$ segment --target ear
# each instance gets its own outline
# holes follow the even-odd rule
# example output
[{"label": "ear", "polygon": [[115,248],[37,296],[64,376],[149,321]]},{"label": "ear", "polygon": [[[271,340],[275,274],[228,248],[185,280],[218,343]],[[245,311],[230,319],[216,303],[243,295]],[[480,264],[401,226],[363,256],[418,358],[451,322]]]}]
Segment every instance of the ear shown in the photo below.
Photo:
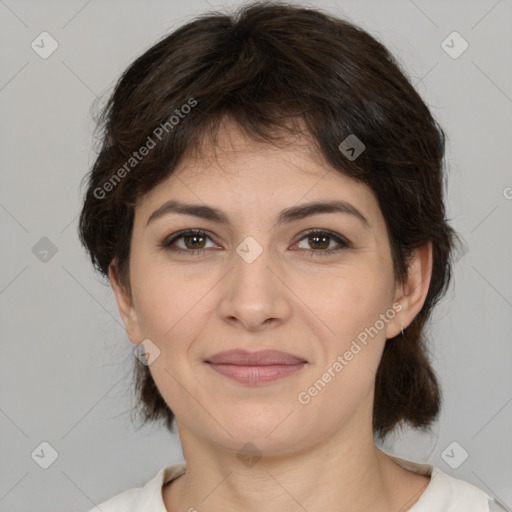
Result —
[{"label": "ear", "polygon": [[421,309],[425,301],[431,280],[433,259],[432,254],[432,243],[428,242],[426,245],[416,250],[411,258],[408,268],[408,276],[405,283],[396,288],[394,300],[394,308],[397,313],[391,321],[386,325],[386,338],[388,339],[396,336],[412,322]]},{"label": "ear", "polygon": [[109,266],[109,278],[116,300],[119,312],[125,326],[128,337],[133,344],[140,344],[144,338],[141,335],[140,327],[136,311],[133,302],[132,294],[130,290],[126,290],[120,281],[117,267],[117,263],[114,259]]}]

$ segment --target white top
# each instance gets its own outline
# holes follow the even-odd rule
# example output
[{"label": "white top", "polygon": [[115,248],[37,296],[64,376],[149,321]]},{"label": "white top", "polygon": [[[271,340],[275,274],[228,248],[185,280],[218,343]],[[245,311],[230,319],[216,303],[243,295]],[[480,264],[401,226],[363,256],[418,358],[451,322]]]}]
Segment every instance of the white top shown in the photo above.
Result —
[{"label": "white top", "polygon": [[[407,512],[504,512],[503,508],[481,489],[465,481],[453,477],[443,472],[435,466],[417,463],[386,454],[401,466],[418,474],[431,477],[430,482],[419,499]],[[87,512],[174,512],[166,510],[162,496],[162,487],[167,483],[183,475],[186,471],[186,463],[181,463],[162,468],[156,475],[142,487],[129,489],[113,497]]]}]

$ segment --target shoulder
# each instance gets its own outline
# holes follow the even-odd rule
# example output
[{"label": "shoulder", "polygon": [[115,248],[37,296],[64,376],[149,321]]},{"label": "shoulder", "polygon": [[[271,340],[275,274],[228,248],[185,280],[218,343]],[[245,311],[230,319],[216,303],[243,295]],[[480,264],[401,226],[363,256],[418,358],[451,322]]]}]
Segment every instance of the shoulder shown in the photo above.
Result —
[{"label": "shoulder", "polygon": [[456,478],[444,472],[438,467],[428,464],[414,462],[386,453],[390,458],[403,467],[418,474],[430,476],[430,482],[418,500],[407,512],[430,512],[434,511],[453,512],[505,512],[505,510],[482,489],[464,480]]},{"label": "shoulder", "polygon": [[431,482],[416,504],[411,508],[411,512],[425,512],[433,510],[442,510],[445,512],[458,512],[462,510],[466,512],[483,512],[504,511],[485,491],[466,481],[451,476],[434,466],[431,475]]},{"label": "shoulder", "polygon": [[131,488],[113,497],[91,509],[87,512],[145,512],[151,510],[151,512],[165,512],[165,508],[162,499],[162,488],[164,484],[169,482],[185,473],[186,469],[186,464],[175,464],[160,469],[157,474],[141,487]]},{"label": "shoulder", "polygon": [[142,488],[133,488],[125,491],[113,497],[91,509],[87,512],[127,512],[131,510],[131,508],[139,495]]}]

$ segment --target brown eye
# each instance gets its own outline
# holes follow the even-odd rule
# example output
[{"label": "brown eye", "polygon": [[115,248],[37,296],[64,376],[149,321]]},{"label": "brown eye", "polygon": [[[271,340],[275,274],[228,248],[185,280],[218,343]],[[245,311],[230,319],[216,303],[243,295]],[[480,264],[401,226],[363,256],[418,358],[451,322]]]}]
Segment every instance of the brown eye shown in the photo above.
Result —
[{"label": "brown eye", "polygon": [[[352,244],[340,236],[328,231],[319,231],[318,230],[309,232],[299,240],[299,244],[306,239],[306,242],[309,247],[303,247],[300,249],[304,249],[310,252],[311,256],[322,256],[334,254],[344,249],[352,247]],[[334,248],[332,247],[331,243],[334,243]]]},{"label": "brown eye", "polygon": [[[304,235],[299,241],[299,244],[306,240],[307,247],[301,247],[300,249],[305,250],[312,256],[327,256],[339,252],[344,249],[352,247],[352,244],[341,236],[329,231],[319,230],[312,230]],[[210,236],[206,232],[199,230],[187,230],[175,234],[163,241],[160,246],[170,251],[194,255],[198,255],[207,249],[213,247],[206,247],[207,241],[212,241]]]},{"label": "brown eye", "polygon": [[205,237],[202,235],[192,234],[194,235],[186,235],[182,236],[182,237],[185,242],[185,246],[189,249],[193,250],[196,249],[200,249],[204,248]]},{"label": "brown eye", "polygon": [[330,244],[330,241],[331,237],[326,235],[309,235],[308,240],[311,246],[316,249],[327,249]]},{"label": "brown eye", "polygon": [[188,230],[176,234],[164,240],[160,245],[164,248],[170,251],[187,253],[192,254],[196,254],[200,252],[204,252],[204,249],[207,249],[206,245],[207,241],[212,239],[204,232],[199,230]]}]

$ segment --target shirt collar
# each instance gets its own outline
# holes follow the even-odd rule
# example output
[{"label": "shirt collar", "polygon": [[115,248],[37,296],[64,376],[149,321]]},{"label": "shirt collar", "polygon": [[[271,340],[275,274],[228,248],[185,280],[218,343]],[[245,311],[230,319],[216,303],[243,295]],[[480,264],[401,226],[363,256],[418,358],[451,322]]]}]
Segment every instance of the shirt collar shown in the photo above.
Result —
[{"label": "shirt collar", "polygon": [[[456,512],[462,510],[487,510],[489,497],[480,489],[467,482],[454,478],[443,472],[435,466],[428,464],[412,462],[385,452],[387,456],[406,469],[425,476],[430,476],[430,481],[417,502],[406,512],[430,512],[434,510],[442,510],[446,512]],[[167,512],[163,500],[162,489],[165,484],[185,474],[186,470],[186,463],[180,463],[164,467],[149,481],[142,487],[134,505],[134,512],[144,512],[148,510],[155,512]]]}]

